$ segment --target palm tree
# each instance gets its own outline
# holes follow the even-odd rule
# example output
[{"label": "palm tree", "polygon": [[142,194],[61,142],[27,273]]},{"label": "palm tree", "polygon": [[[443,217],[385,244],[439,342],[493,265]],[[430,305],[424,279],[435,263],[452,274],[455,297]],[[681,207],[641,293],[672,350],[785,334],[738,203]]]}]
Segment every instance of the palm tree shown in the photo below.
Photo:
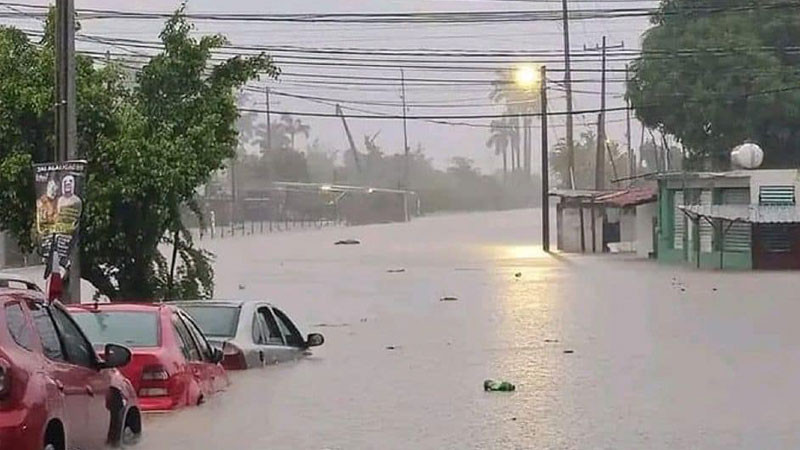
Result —
[{"label": "palm tree", "polygon": [[511,129],[508,125],[508,121],[504,119],[498,119],[492,121],[490,125],[491,135],[485,144],[489,148],[494,148],[496,157],[502,155],[503,161],[503,178],[506,179],[508,170],[507,152],[511,138],[510,133]]},{"label": "palm tree", "polygon": [[[516,130],[511,142],[512,152],[512,172],[524,167],[527,176],[531,175],[531,148],[532,140],[531,129],[532,119],[530,115],[540,110],[538,97],[535,93],[518,85],[514,82],[513,73],[509,71],[497,71],[498,77],[493,83],[493,88],[489,98],[495,103],[505,105],[506,114],[518,116],[524,115],[521,122],[517,116],[512,124]],[[524,160],[520,152],[521,146],[524,151]],[[519,136],[521,130],[523,135]],[[519,145],[522,140],[522,146]]]},{"label": "palm tree", "polygon": [[309,136],[310,126],[302,122],[301,119],[294,119],[290,114],[285,114],[281,116],[281,121],[290,137],[291,145],[292,149],[296,149],[295,146],[295,136],[298,134],[302,134],[307,137]]}]

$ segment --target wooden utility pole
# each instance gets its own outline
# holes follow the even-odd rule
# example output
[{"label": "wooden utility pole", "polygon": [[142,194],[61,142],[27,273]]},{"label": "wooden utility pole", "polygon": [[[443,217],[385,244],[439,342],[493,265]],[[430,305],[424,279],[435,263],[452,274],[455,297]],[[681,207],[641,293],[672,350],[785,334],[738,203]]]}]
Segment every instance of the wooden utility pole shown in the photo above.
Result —
[{"label": "wooden utility pole", "polygon": [[571,66],[571,57],[569,27],[569,13],[567,0],[562,0],[563,31],[565,71],[564,80],[566,95],[566,126],[567,160],[568,168],[567,172],[568,176],[567,184],[569,188],[575,189],[575,180],[574,167],[575,163],[574,150],[574,129]]},{"label": "wooden utility pole", "polygon": [[605,122],[606,100],[606,36],[603,36],[602,43],[602,64],[601,87],[601,104],[598,125],[597,145],[595,173],[595,189],[600,190],[605,189]]},{"label": "wooden utility pole", "polygon": [[[55,160],[59,162],[77,159],[76,85],[75,80],[75,16],[73,0],[57,0],[56,7],[56,70],[55,129],[56,143]],[[80,282],[81,278],[80,263],[80,230],[77,230],[73,238],[68,280],[62,299],[63,303],[80,303]]]},{"label": "wooden utility pole", "polygon": [[410,163],[409,159],[410,153],[408,144],[407,121],[407,112],[406,95],[404,75],[404,70],[401,68],[401,84],[403,116],[404,153],[404,163],[403,184],[402,189],[409,189]]},{"label": "wooden utility pole", "polygon": [[541,74],[540,79],[541,105],[541,127],[542,149],[541,153],[542,203],[542,244],[544,252],[550,252],[550,247],[549,186],[548,129],[547,95],[546,72],[546,67],[542,66],[540,70]]},{"label": "wooden utility pole", "polygon": [[[631,180],[630,183],[633,184],[633,179],[636,175],[636,160],[634,152],[632,148],[631,139],[632,141],[631,130],[631,104],[629,99],[626,95],[626,130],[627,148],[627,152],[629,167],[629,171],[628,175]],[[626,90],[629,82],[629,66],[626,66],[625,74],[626,86]]]},{"label": "wooden utility pole", "polygon": [[[603,35],[602,46],[596,46],[593,50],[601,50],[601,56],[602,65],[601,74],[601,101],[600,112],[598,122],[598,127],[595,168],[595,189],[602,190],[605,188],[605,175],[606,129],[605,125],[606,121],[606,94],[607,50],[610,48],[624,48],[624,43],[610,47],[607,46],[607,37]],[[589,51],[590,49],[584,46],[584,51]]]},{"label": "wooden utility pole", "polygon": [[267,134],[266,139],[267,137],[266,150],[270,152],[272,143],[271,136],[271,109],[270,92],[270,88],[267,86],[265,91],[266,95],[266,110]]}]

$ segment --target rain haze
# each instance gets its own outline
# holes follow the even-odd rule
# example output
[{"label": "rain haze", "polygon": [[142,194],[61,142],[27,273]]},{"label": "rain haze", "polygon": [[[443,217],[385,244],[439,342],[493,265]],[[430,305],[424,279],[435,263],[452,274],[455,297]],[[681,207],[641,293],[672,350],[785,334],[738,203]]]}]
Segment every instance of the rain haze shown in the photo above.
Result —
[{"label": "rain haze", "polygon": [[[189,449],[779,449],[800,448],[800,361],[796,270],[800,270],[800,45],[798,0],[266,0],[76,0],[75,50],[70,48],[70,0],[0,1],[0,450]],[[55,40],[43,27],[50,16]]]}]

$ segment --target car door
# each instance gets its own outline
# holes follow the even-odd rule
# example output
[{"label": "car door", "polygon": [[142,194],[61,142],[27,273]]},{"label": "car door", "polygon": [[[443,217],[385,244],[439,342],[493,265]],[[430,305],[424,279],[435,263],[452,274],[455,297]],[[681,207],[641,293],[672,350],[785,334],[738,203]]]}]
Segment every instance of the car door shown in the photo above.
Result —
[{"label": "car door", "polygon": [[66,355],[67,363],[73,366],[71,370],[80,384],[81,394],[86,396],[85,427],[86,437],[85,446],[80,448],[100,448],[105,445],[110,428],[111,417],[105,401],[109,398],[110,382],[110,377],[107,371],[99,370],[99,365],[95,351],[92,345],[72,318],[59,305],[49,306],[50,313],[56,326],[62,347]]},{"label": "car door", "polygon": [[220,364],[213,361],[213,357],[212,348],[202,332],[194,321],[188,315],[180,313],[179,315],[186,325],[190,333],[195,340],[200,350],[202,361],[200,373],[204,380],[210,387],[210,393],[216,392],[225,388],[227,384],[225,372]]},{"label": "car door", "polygon": [[[189,379],[187,381],[191,390],[193,386],[199,389],[199,394],[204,397],[213,392],[208,376],[204,372],[204,362],[200,350],[196,341],[192,336],[185,322],[176,311],[172,316],[173,325],[182,347],[181,350],[186,360],[186,371]],[[190,393],[190,403],[194,401],[195,393]]]},{"label": "car door", "polygon": [[264,358],[266,363],[271,364],[287,361],[293,359],[294,357],[292,348],[287,345],[279,325],[274,316],[269,306],[265,305],[260,305],[256,311],[257,316],[256,321],[263,321],[262,326],[266,326],[266,333],[262,333],[262,341],[258,343],[260,350],[264,352]]},{"label": "car door", "polygon": [[273,311],[279,327],[287,346],[291,348],[296,353],[298,353],[306,348],[305,340],[300,333],[298,329],[285,313],[278,309],[273,307]]}]

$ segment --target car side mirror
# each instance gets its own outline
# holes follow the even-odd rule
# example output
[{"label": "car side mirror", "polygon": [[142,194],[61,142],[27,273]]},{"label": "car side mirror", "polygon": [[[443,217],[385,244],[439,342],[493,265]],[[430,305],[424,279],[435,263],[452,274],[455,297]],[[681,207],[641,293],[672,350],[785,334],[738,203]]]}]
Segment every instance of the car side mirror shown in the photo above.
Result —
[{"label": "car side mirror", "polygon": [[224,353],[221,349],[216,347],[212,347],[211,356],[211,361],[215,364],[221,363],[223,361],[224,357]]},{"label": "car side mirror", "polygon": [[116,368],[126,366],[131,361],[132,355],[131,351],[126,347],[115,344],[106,344],[104,353],[103,360],[100,364],[100,369]]},{"label": "car side mirror", "polygon": [[311,347],[315,347],[323,345],[324,341],[324,336],[321,334],[317,333],[313,333],[308,335],[306,343],[306,347],[310,348]]}]

